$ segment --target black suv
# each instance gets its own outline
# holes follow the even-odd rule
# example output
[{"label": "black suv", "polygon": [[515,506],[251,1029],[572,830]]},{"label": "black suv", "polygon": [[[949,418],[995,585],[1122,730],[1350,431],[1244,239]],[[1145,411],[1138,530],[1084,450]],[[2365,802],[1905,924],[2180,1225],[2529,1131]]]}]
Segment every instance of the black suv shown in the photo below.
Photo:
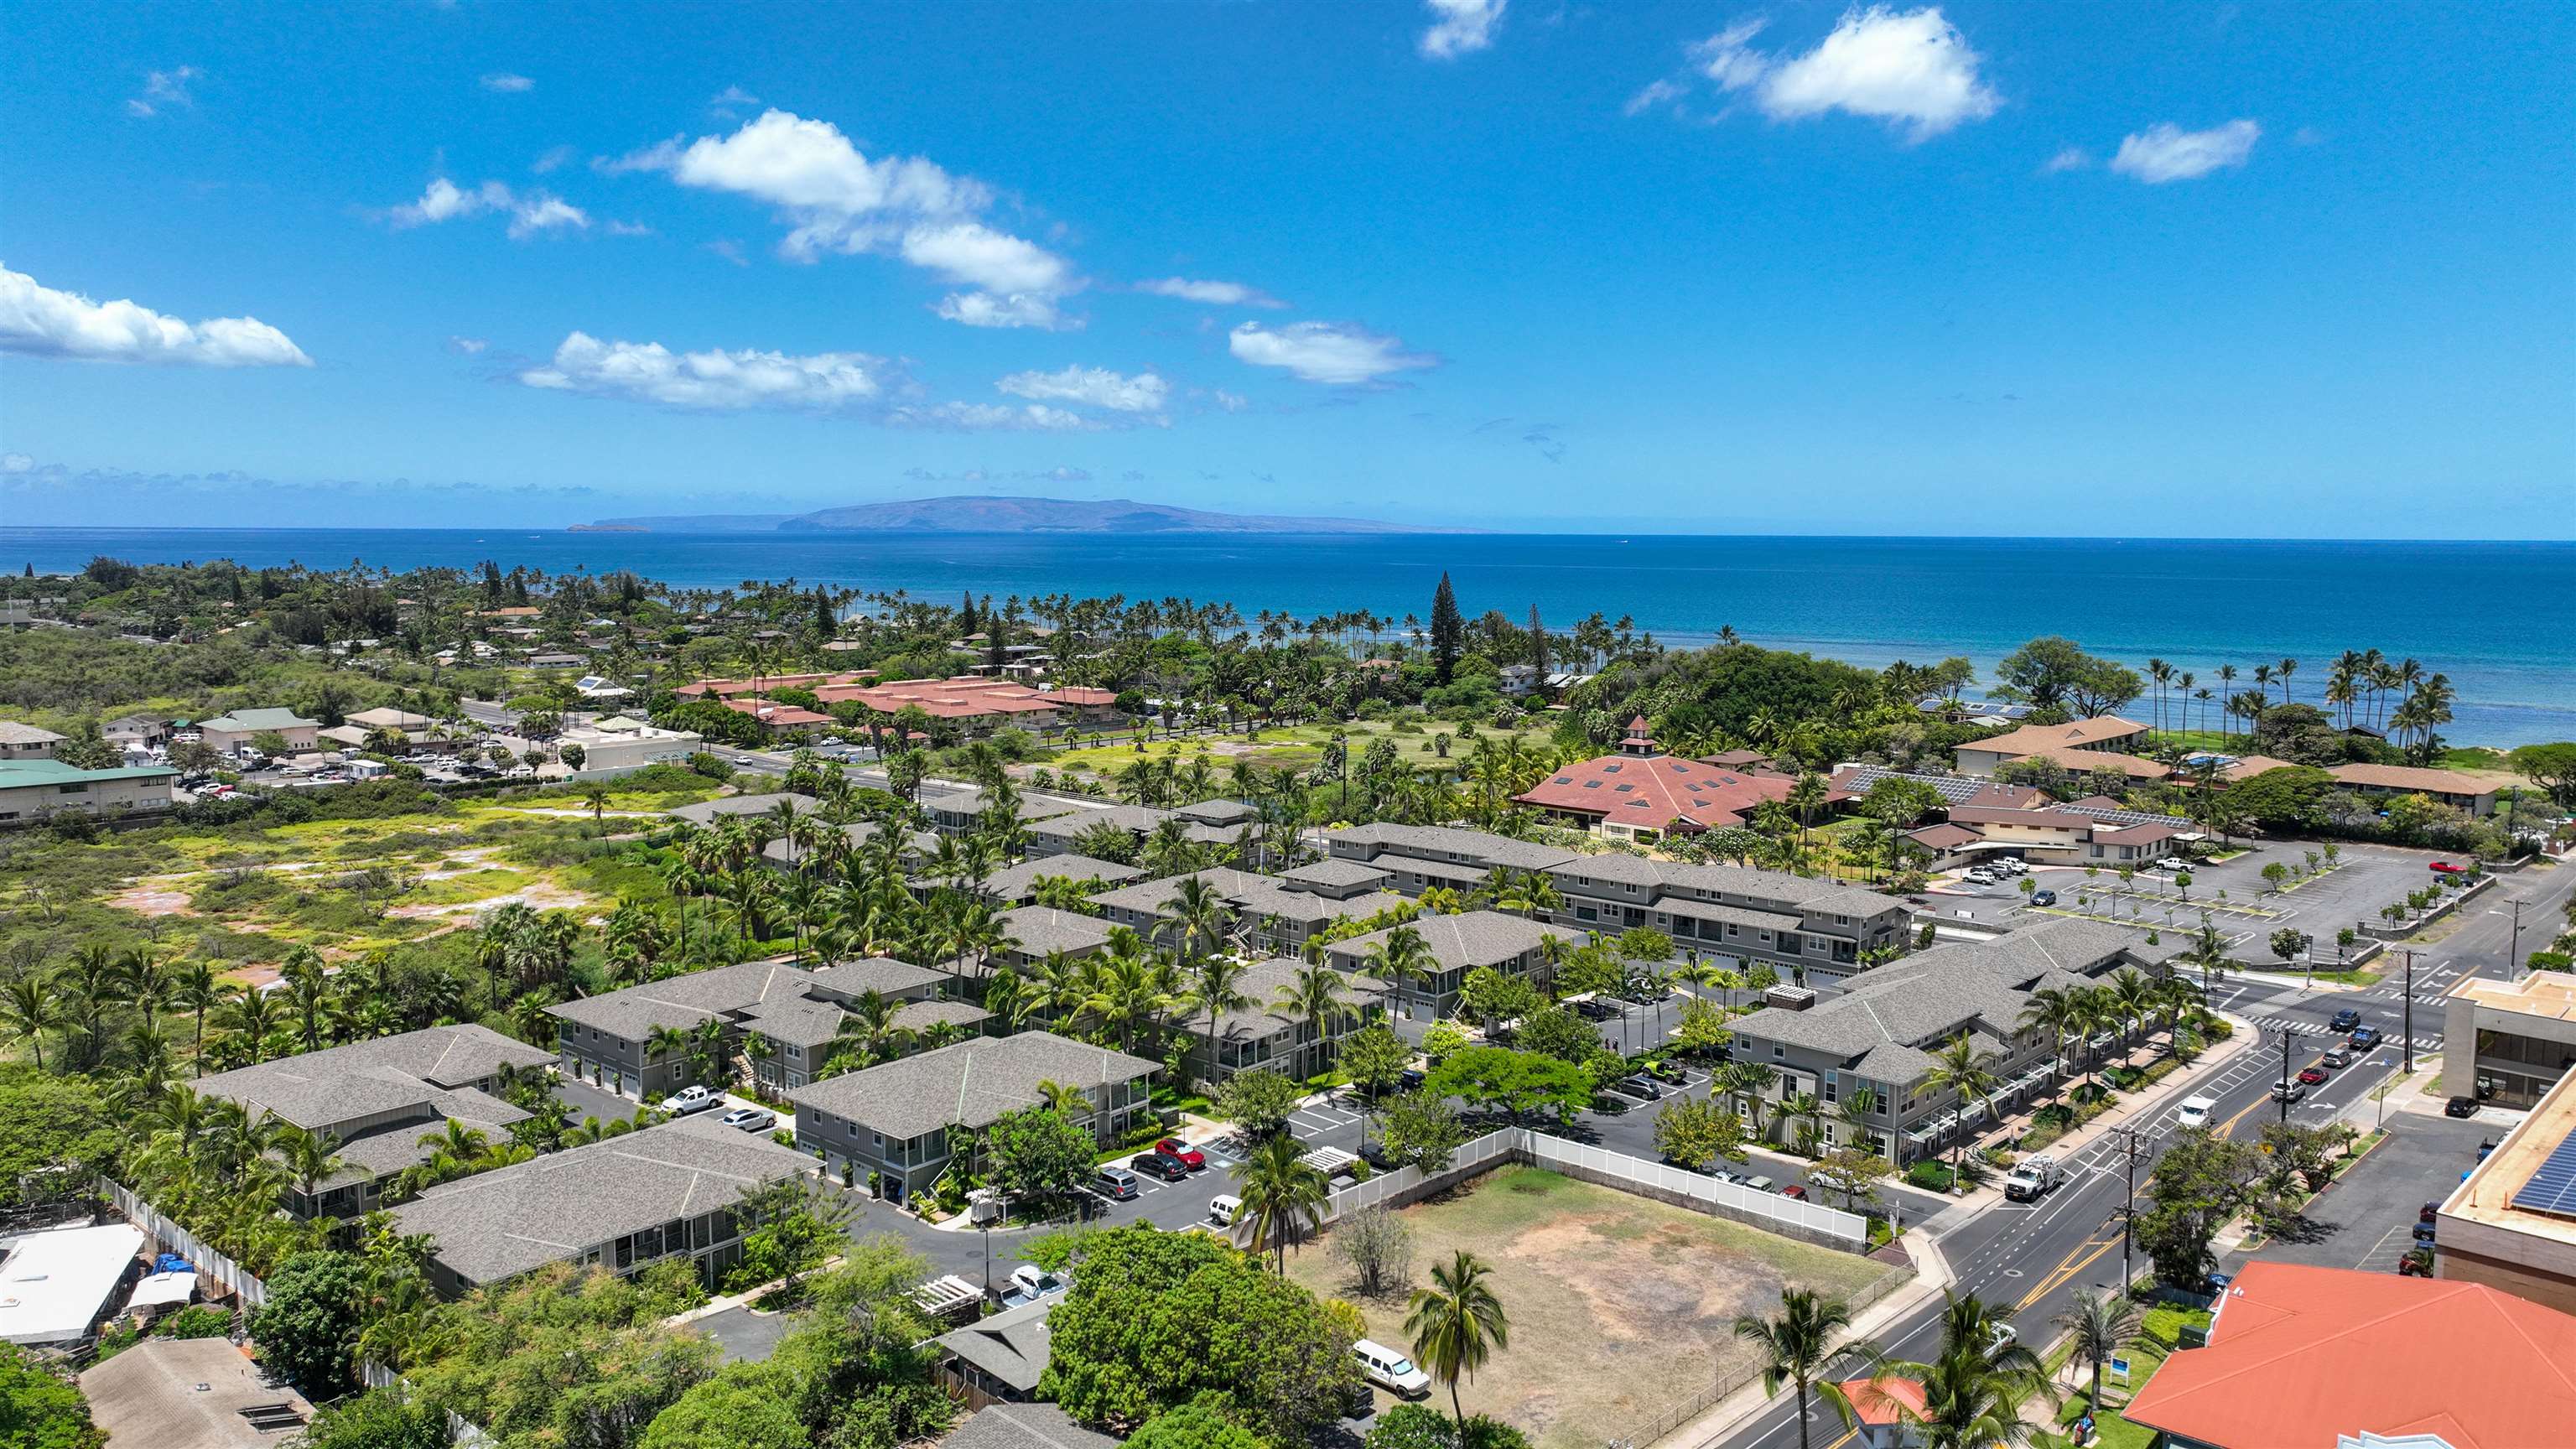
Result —
[{"label": "black suv", "polygon": [[1129,1166],[1137,1173],[1158,1177],[1168,1182],[1179,1182],[1188,1179],[1189,1169],[1183,1159],[1157,1151],[1140,1154],[1131,1160]]},{"label": "black suv", "polygon": [[2346,1008],[2337,1011],[2330,1020],[2329,1030],[2340,1033],[2349,1033],[2361,1024],[2361,1015],[2356,1009]]}]

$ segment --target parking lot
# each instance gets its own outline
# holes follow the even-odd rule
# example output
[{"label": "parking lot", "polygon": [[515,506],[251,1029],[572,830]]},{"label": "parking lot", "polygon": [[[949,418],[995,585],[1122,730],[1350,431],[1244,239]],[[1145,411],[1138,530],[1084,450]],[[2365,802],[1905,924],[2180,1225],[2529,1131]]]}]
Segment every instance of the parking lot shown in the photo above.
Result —
[{"label": "parking lot", "polygon": [[2391,1273],[2414,1242],[2412,1232],[2424,1203],[2445,1198],[2475,1161],[2479,1143],[2502,1135],[2499,1124],[2448,1119],[2432,1112],[2408,1111],[2395,1114],[2387,1124],[2388,1136],[2319,1195],[2307,1208],[2307,1223],[2299,1232],[2266,1243],[2247,1258]]}]

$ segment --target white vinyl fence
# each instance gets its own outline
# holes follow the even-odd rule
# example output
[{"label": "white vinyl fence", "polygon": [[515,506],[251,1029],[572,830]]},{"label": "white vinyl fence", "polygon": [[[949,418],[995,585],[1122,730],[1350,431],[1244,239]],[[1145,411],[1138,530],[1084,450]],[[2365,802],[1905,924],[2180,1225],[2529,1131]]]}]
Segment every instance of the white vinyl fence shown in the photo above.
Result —
[{"label": "white vinyl fence", "polygon": [[1867,1251],[1867,1221],[1862,1215],[1786,1197],[1521,1128],[1504,1128],[1462,1145],[1447,1168],[1435,1176],[1410,1167],[1377,1176],[1330,1195],[1325,1210],[1326,1225],[1367,1206],[1406,1204],[1442,1190],[1505,1160],[1514,1160],[1828,1246],[1855,1252]]},{"label": "white vinyl fence", "polygon": [[168,1218],[122,1185],[104,1178],[100,1184],[118,1212],[152,1238],[158,1251],[177,1253],[188,1260],[200,1278],[212,1280],[239,1297],[244,1309],[259,1307],[266,1298],[263,1281]]}]

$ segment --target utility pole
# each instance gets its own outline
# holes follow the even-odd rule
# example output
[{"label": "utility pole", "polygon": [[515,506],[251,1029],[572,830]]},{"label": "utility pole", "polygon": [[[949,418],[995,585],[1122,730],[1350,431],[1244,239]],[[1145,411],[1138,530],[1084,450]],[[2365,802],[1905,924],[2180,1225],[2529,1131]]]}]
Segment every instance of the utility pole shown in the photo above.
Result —
[{"label": "utility pole", "polygon": [[2411,1075],[2415,1069],[2412,1026],[2413,974],[2417,949],[2405,946],[2399,950],[2405,959],[2405,983],[2402,1001],[2402,1048],[2405,1074]]},{"label": "utility pole", "polygon": [[2511,923],[2511,938],[2508,951],[2508,969],[2506,984],[2510,986],[2520,979],[2519,947],[2520,921],[2520,911],[2525,902],[2520,898],[2508,900],[2512,912]]},{"label": "utility pole", "polygon": [[2113,1130],[2121,1138],[2125,1159],[2126,1194],[2121,1212],[2122,1228],[2122,1275],[2121,1292],[2125,1297],[2134,1281],[2131,1255],[2133,1238],[2135,1179],[2139,1141],[2139,1130],[2133,1126],[2124,1126]]},{"label": "utility pole", "polygon": [[2285,1126],[2288,1120],[2290,1103],[2289,1099],[2291,1040],[2292,1033],[2285,1027],[2281,1037],[2281,1072],[2279,1088],[2275,1093],[2279,1108],[2279,1119]]}]

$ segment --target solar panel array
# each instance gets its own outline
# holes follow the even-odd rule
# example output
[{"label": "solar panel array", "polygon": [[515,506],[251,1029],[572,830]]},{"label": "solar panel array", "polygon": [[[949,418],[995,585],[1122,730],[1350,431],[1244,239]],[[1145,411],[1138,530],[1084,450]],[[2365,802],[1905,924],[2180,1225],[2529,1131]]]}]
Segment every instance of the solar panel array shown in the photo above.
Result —
[{"label": "solar panel array", "polygon": [[2555,1215],[2576,1217],[2576,1133],[2572,1133],[2555,1147],[2541,1166],[2510,1200],[2512,1208]]}]

